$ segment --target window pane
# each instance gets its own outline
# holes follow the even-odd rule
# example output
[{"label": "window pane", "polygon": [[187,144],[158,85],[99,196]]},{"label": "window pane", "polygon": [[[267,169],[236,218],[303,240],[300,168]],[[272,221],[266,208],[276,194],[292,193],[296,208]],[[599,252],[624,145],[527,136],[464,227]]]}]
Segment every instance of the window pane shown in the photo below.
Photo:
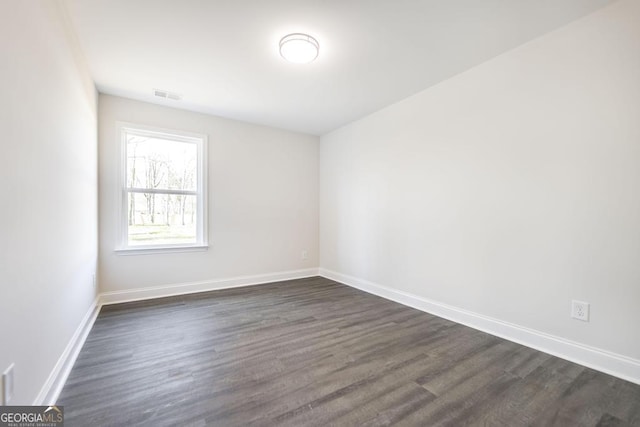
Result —
[{"label": "window pane", "polygon": [[193,143],[177,141],[166,139],[147,137],[126,133],[127,149],[127,187],[158,189],[173,189],[197,191],[197,146]]},{"label": "window pane", "polygon": [[128,244],[132,246],[192,243],[197,243],[197,200],[196,196],[143,193],[129,193],[127,217],[128,221]]}]

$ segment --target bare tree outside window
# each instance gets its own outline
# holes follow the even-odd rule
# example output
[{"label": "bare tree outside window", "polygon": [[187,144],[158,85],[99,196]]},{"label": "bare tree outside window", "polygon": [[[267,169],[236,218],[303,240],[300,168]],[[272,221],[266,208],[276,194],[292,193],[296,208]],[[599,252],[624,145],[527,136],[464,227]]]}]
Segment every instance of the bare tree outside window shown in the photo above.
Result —
[{"label": "bare tree outside window", "polygon": [[184,244],[189,245],[201,243],[203,239],[201,235],[202,225],[197,223],[202,220],[198,204],[202,200],[198,168],[201,152],[197,139],[178,135],[161,135],[154,132],[125,129],[123,133],[126,164],[126,182],[124,190],[126,195],[126,211],[124,220],[127,224],[126,247],[174,245]]}]

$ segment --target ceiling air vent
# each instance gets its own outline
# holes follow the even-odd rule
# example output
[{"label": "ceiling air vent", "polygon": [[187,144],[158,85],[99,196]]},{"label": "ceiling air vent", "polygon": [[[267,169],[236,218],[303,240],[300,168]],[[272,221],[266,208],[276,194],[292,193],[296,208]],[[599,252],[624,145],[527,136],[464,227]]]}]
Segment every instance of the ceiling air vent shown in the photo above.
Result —
[{"label": "ceiling air vent", "polygon": [[163,90],[154,89],[154,96],[161,98],[174,100],[178,101],[182,99],[182,95],[176,93]]}]

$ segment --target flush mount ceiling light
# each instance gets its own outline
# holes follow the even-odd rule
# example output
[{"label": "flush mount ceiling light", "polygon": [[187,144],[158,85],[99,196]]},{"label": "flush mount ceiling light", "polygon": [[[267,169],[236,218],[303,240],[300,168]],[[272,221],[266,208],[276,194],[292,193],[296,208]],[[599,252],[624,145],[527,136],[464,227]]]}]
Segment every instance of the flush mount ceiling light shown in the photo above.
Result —
[{"label": "flush mount ceiling light", "polygon": [[317,58],[319,50],[319,44],[317,40],[309,35],[301,33],[295,33],[284,36],[279,42],[280,54],[283,58],[291,62],[300,64],[309,63],[313,61]]}]

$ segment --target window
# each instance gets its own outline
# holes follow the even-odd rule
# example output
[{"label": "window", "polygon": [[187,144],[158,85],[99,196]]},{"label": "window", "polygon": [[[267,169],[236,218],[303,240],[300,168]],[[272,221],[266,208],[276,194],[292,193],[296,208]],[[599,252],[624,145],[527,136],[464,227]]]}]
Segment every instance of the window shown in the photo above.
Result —
[{"label": "window", "polygon": [[121,143],[121,165],[120,178],[122,186],[120,217],[121,223],[121,242],[119,250],[143,252],[148,251],[201,249],[207,247],[206,224],[206,136],[181,132],[160,130],[147,127],[120,123],[118,127]]}]

